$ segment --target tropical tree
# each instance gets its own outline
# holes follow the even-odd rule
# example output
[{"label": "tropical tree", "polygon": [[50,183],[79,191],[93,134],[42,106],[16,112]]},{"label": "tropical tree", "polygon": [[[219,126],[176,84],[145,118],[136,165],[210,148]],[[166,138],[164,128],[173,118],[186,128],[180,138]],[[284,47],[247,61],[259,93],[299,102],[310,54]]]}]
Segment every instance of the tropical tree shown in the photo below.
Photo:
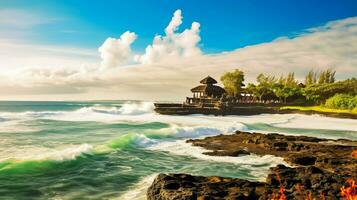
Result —
[{"label": "tropical tree", "polygon": [[267,88],[261,85],[256,85],[252,83],[249,83],[246,89],[249,93],[253,94],[253,96],[257,98],[261,101],[264,95],[268,93],[267,90]]},{"label": "tropical tree", "polygon": [[295,79],[295,75],[294,72],[290,72],[286,78],[285,82],[285,86],[294,87],[295,87],[299,84],[298,83]]},{"label": "tropical tree", "polygon": [[253,86],[254,85],[249,85],[252,91],[251,91],[255,97],[256,97],[260,100],[264,99],[265,98],[274,98],[275,96],[274,92],[273,91],[273,86],[277,83],[278,79],[274,76],[268,76],[263,74],[259,74],[257,77],[257,80],[258,84]]},{"label": "tropical tree", "polygon": [[324,71],[322,71],[319,75],[318,85],[319,84],[327,83],[326,82],[326,78],[325,80],[326,76],[326,72]]},{"label": "tropical tree", "polygon": [[238,96],[242,90],[242,86],[244,86],[243,81],[244,83],[244,73],[238,69],[236,69],[232,72],[227,72],[223,75],[221,76],[221,80],[223,84],[225,89],[229,95],[234,96]]},{"label": "tropical tree", "polygon": [[311,69],[307,75],[306,74],[305,81],[305,85],[307,85],[316,84],[317,82],[317,73],[312,70]]},{"label": "tropical tree", "polygon": [[301,90],[299,86],[298,87],[298,82],[295,80],[294,73],[290,73],[286,76],[288,77],[281,76],[276,84],[273,85],[273,90],[276,97],[277,97],[281,102],[283,98],[285,103],[286,103],[288,98],[290,97],[297,96],[301,96]]},{"label": "tropical tree", "polygon": [[275,92],[276,96],[280,98],[279,99],[283,98],[284,99],[284,103],[287,103],[287,99],[290,97],[297,96],[300,94],[300,91],[298,87],[295,87],[285,86],[281,88],[276,91]]},{"label": "tropical tree", "polygon": [[334,83],[335,81],[335,75],[336,71],[332,71],[332,69],[327,69],[326,71],[322,71],[319,75],[319,79],[318,82],[319,84],[328,83]]}]

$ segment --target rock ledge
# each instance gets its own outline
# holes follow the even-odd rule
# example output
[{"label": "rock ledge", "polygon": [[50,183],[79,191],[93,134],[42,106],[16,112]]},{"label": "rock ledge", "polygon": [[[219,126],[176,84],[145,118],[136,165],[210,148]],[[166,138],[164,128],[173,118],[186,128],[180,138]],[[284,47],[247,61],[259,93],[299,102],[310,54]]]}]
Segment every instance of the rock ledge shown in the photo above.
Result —
[{"label": "rock ledge", "polygon": [[270,169],[266,182],[253,182],[245,180],[232,178],[226,178],[214,176],[210,177],[194,176],[183,174],[159,174],[147,191],[147,196],[148,200],[184,200],[199,199],[203,200],[214,199],[247,199],[251,200],[256,199],[262,200],[269,199],[273,199],[283,192],[287,199],[298,199],[304,200],[310,196],[316,199],[341,199],[340,188],[346,184],[347,179],[352,178],[356,180],[357,176],[357,158],[352,157],[352,151],[357,148],[357,142],[346,140],[332,140],[301,136],[288,136],[277,134],[266,134],[242,132],[239,131],[232,135],[219,135],[203,139],[187,140],[195,146],[200,146],[212,151],[207,153],[208,155],[225,156],[240,156],[252,153],[260,155],[265,155],[269,154],[282,157],[294,168],[279,165]]}]

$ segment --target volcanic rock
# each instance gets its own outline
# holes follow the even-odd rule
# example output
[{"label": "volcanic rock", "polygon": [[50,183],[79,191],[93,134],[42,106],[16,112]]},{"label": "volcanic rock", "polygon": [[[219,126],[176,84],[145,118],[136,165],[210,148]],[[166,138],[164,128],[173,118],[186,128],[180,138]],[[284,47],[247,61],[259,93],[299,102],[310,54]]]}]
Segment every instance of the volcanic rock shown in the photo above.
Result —
[{"label": "volcanic rock", "polygon": [[357,142],[343,139],[336,140],[332,140],[303,136],[287,136],[274,133],[270,134],[251,133],[238,131],[232,135],[222,135],[186,141],[196,146],[203,147],[211,151],[207,152],[206,155],[225,156],[243,156],[249,154],[265,155],[269,154],[281,157],[293,167],[288,167],[283,165],[279,165],[271,168],[265,182],[254,182],[235,178],[211,177],[194,176],[185,174],[159,174],[147,191],[147,196],[148,200],[189,200],[193,199],[208,200],[225,199],[260,200],[273,199],[278,197],[282,190],[286,199],[291,199],[304,200],[312,197],[317,200],[322,199],[341,199],[340,187],[345,186],[348,178],[357,179],[357,158],[352,156],[353,150],[357,149]]}]

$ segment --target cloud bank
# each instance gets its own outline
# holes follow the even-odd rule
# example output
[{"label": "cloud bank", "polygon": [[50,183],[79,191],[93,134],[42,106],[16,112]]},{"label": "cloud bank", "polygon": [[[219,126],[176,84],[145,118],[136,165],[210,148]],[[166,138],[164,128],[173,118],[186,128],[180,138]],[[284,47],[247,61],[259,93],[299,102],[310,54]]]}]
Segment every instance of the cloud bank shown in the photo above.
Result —
[{"label": "cloud bank", "polygon": [[[224,72],[238,68],[245,71],[248,81],[253,81],[260,72],[278,75],[285,74],[291,71],[296,72],[296,76],[302,80],[307,72],[312,69],[319,70],[333,67],[337,72],[337,78],[347,78],[357,75],[357,42],[357,17],[350,18],[329,22],[325,25],[305,30],[293,38],[281,37],[273,41],[215,54],[205,54],[200,48],[200,23],[192,22],[191,26],[181,32],[178,31],[183,19],[181,10],[177,10],[164,30],[164,35],[155,35],[152,44],[147,46],[144,53],[140,54],[133,51],[131,46],[137,38],[137,33],[126,31],[118,39],[108,38],[99,49],[101,63],[94,57],[89,57],[93,52],[87,54],[82,50],[79,56],[76,50],[65,54],[61,51],[49,53],[45,50],[37,56],[33,55],[32,60],[23,63],[26,68],[18,68],[16,72],[9,70],[12,65],[16,65],[17,62],[9,62],[7,57],[0,57],[1,61],[0,66],[12,73],[12,77],[17,77],[17,81],[10,81],[6,75],[0,73],[3,88],[14,88],[11,93],[1,89],[0,98],[21,98],[25,95],[41,98],[48,97],[63,99],[133,99],[156,100],[182,100],[185,95],[190,95],[189,89],[197,84],[199,80],[209,74],[218,79]],[[54,58],[62,58],[63,66],[54,67],[49,62]],[[16,51],[8,52],[8,55],[14,55],[22,49],[18,47]],[[84,61],[80,66],[71,57]],[[10,45],[5,49],[0,48],[0,53],[14,47]],[[31,46],[36,51],[42,48]],[[5,61],[8,65],[4,66]]]}]

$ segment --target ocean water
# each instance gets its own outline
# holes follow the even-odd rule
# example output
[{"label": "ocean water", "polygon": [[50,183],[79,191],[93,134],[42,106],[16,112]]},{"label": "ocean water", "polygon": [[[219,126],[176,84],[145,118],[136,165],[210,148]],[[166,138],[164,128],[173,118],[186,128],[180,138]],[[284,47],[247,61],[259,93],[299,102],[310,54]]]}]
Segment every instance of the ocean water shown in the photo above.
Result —
[{"label": "ocean water", "polygon": [[280,158],[268,155],[264,156],[251,155],[233,158],[209,156],[203,154],[205,150],[185,143],[187,138],[198,138],[220,134],[232,134],[235,130],[254,131],[266,133],[271,132],[294,135],[305,135],[332,139],[343,138],[357,140],[357,120],[328,118],[316,115],[312,116],[299,115],[295,114],[281,115],[231,116],[205,116],[201,115],[181,116],[167,116],[154,113],[152,102],[126,101],[95,101],[91,102],[0,102],[0,199],[145,199],[145,193],[147,188],[158,173],[189,173],[195,175],[215,175],[229,177],[235,177],[251,180],[264,180],[270,167],[285,162]]}]

